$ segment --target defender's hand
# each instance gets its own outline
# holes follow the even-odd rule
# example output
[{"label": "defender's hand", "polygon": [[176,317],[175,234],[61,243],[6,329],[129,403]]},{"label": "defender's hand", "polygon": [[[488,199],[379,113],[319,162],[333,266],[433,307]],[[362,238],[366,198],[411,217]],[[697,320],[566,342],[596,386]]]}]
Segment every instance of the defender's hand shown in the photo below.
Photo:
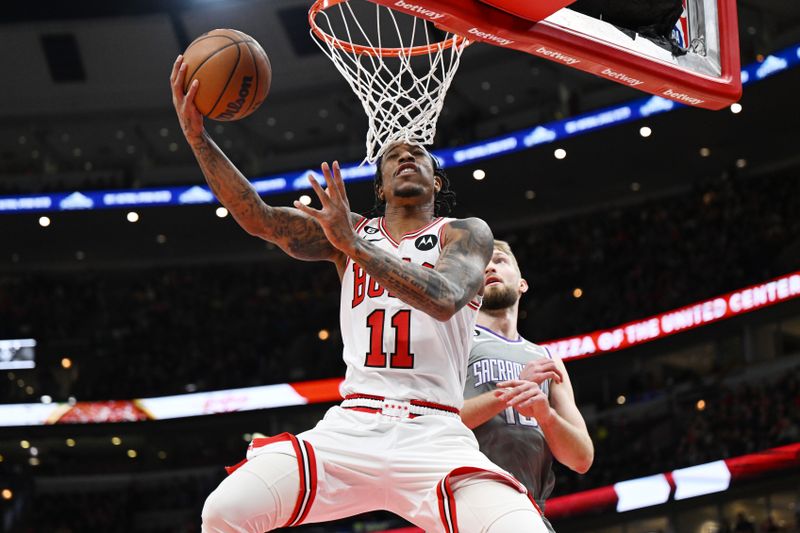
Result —
[{"label": "defender's hand", "polygon": [[563,379],[562,373],[558,368],[553,360],[547,359],[537,359],[537,360],[527,362],[520,374],[518,379],[536,382],[539,386],[548,379],[552,379],[557,384],[561,383]]},{"label": "defender's hand", "polygon": [[172,91],[172,99],[183,133],[189,142],[200,137],[204,131],[203,118],[194,103],[194,99],[199,86],[199,80],[194,80],[191,84],[188,91],[185,95],[183,90],[187,66],[183,61],[183,56],[179,55],[174,63],[170,78],[170,82]]},{"label": "defender's hand", "polygon": [[498,389],[495,393],[500,400],[505,401],[507,405],[512,407],[523,416],[536,418],[540,425],[548,422],[552,416],[553,411],[550,405],[548,397],[535,382],[522,380],[510,380],[497,383]]},{"label": "defender's hand", "polygon": [[318,210],[305,205],[297,201],[293,202],[295,207],[318,221],[330,243],[336,248],[351,256],[357,237],[352,224],[349,202],[341,175],[338,162],[333,162],[333,173],[327,163],[323,163],[321,167],[327,186],[324,190],[311,174],[308,178],[310,183],[321,203],[322,209]]}]

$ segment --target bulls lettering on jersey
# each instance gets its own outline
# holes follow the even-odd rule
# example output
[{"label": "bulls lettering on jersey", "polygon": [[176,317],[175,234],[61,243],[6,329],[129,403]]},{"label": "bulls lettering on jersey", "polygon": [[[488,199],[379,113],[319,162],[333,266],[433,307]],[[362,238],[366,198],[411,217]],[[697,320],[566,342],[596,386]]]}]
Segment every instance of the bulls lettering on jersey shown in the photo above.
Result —
[{"label": "bulls lettering on jersey", "polygon": [[[403,400],[422,399],[459,408],[463,403],[463,390],[472,332],[480,303],[479,296],[456,313],[450,320],[442,322],[407,304],[384,288],[357,263],[348,260],[342,281],[340,318],[347,372],[341,388],[342,395],[358,393]],[[404,260],[427,268],[434,268],[441,252],[443,228],[453,219],[437,218],[427,225],[398,239],[388,233],[383,218],[361,220],[356,229],[358,235]]]}]

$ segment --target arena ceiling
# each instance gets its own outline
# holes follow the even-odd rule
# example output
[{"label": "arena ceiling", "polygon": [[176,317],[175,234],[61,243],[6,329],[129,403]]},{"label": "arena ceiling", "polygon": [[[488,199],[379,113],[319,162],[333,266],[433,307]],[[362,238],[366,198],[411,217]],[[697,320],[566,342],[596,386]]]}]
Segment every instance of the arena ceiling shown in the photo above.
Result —
[{"label": "arena ceiling", "polygon": [[[79,2],[11,3],[0,16],[0,95],[0,193],[144,186],[203,182],[178,128],[169,95],[168,76],[173,60],[195,36],[217,27],[237,28],[255,37],[269,53],[274,73],[272,91],[262,108],[248,119],[235,123],[207,124],[214,137],[246,174],[253,177],[311,166],[324,159],[361,160],[366,122],[356,98],[327,58],[320,53],[307,34],[307,0],[164,0],[113,2],[94,0]],[[640,124],[622,126],[567,141],[568,158],[556,163],[548,146],[482,164],[489,177],[481,183],[470,180],[471,169],[453,169],[464,210],[502,223],[562,212],[690,184],[694,179],[738,171],[736,160],[747,159],[750,168],[795,156],[798,126],[795,100],[799,74],[789,72],[747,88],[743,100],[745,111],[735,117],[726,111],[680,110],[650,122],[655,134],[645,142],[637,134]],[[643,96],[639,92],[536,57],[483,45],[468,48],[439,122],[439,145],[457,145]],[[739,0],[740,38],[743,62],[800,41],[800,3],[783,0]],[[111,221],[120,213],[80,213],[70,229],[80,235],[81,222],[89,219],[105,238],[83,244],[53,228],[54,247],[64,246],[64,255],[114,241]],[[2,215],[21,230],[4,233],[0,244],[7,252],[30,256],[41,243],[34,216]],[[162,225],[191,220],[186,226],[210,236],[217,232],[204,226],[207,207],[150,211],[158,221],[147,238],[149,248]],[[362,205],[370,206],[368,184],[352,187]],[[698,149],[712,146],[712,157],[699,158]],[[56,74],[52,65],[73,67]],[[534,200],[524,196],[534,190]]]}]

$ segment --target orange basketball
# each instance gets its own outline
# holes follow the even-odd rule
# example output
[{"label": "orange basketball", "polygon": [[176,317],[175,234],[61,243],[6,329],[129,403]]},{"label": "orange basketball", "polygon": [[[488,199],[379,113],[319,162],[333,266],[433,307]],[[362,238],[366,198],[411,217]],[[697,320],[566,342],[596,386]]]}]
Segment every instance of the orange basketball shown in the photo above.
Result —
[{"label": "orange basketball", "polygon": [[231,121],[243,118],[254,112],[267,96],[270,87],[272,74],[270,62],[264,50],[253,38],[242,32],[230,29],[215,29],[199,37],[192,42],[183,54],[186,71],[184,90],[185,93],[194,79],[198,79],[200,83],[195,99],[195,104],[200,112],[207,117],[219,121]]}]

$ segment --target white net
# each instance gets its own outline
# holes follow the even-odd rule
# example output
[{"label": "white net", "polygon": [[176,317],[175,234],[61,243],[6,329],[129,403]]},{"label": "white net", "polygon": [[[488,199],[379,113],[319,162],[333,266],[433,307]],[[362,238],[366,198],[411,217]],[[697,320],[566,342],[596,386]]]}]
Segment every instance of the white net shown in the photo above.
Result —
[{"label": "white net", "polygon": [[368,118],[365,161],[374,163],[390,144],[397,142],[432,144],[446,93],[458,67],[461,55],[469,42],[462,37],[440,31],[424,20],[408,15],[404,15],[377,4],[352,5],[356,2],[343,1],[325,10],[315,5],[311,12],[312,36],[323,51],[333,62],[357,95]]}]

